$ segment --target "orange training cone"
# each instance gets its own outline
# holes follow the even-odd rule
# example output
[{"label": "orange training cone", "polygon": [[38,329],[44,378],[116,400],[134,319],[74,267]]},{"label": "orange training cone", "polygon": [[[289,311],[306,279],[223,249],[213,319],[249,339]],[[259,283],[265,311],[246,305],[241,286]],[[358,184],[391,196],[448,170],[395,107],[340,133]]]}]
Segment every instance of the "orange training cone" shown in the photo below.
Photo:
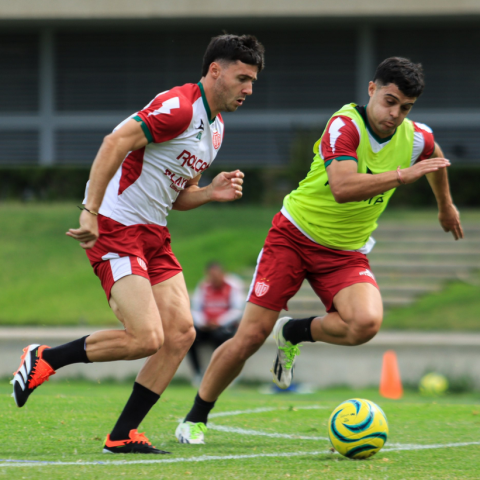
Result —
[{"label": "orange training cone", "polygon": [[400,399],[403,395],[403,389],[400,376],[396,354],[392,349],[384,353],[379,392],[383,397],[391,399]]}]

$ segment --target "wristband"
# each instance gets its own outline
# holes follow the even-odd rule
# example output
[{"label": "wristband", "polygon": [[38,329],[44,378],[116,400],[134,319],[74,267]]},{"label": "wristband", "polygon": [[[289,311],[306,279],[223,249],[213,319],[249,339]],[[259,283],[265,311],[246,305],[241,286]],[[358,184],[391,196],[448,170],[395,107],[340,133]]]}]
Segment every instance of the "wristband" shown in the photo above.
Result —
[{"label": "wristband", "polygon": [[95,216],[98,216],[98,213],[91,211],[85,207],[78,206],[78,207],[80,210],[84,210],[91,214]]},{"label": "wristband", "polygon": [[399,184],[406,184],[406,183],[403,179],[401,173],[401,168],[402,167],[398,166],[396,171],[397,175],[397,180]]}]

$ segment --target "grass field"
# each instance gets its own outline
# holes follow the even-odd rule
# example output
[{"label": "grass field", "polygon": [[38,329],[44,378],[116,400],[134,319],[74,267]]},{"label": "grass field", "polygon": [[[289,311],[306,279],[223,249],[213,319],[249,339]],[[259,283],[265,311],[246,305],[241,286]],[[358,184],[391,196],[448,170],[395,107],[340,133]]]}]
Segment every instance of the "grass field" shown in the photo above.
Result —
[{"label": "grass field", "polygon": [[[5,204],[0,206],[0,258],[2,266],[0,273],[0,324],[20,325],[31,324],[41,325],[116,324],[117,321],[109,308],[103,291],[83,251],[76,242],[65,236],[67,229],[78,226],[79,210],[71,204],[37,205]],[[206,208],[193,212],[173,212],[169,220],[169,227],[172,234],[173,249],[185,269],[185,275],[188,287],[192,289],[202,276],[205,263],[213,259],[221,259],[230,270],[237,271],[247,266],[254,266],[276,209],[219,207]]]},{"label": "grass field", "polygon": [[[0,262],[0,325],[95,325],[118,324],[108,306],[98,279],[94,274],[84,253],[77,243],[64,235],[67,229],[78,225],[79,210],[72,204],[6,204],[0,204]],[[279,210],[275,207],[263,207],[232,205],[204,206],[191,212],[172,212],[169,220],[173,249],[183,266],[188,288],[192,289],[201,277],[205,263],[213,259],[220,259],[230,271],[239,272],[253,268],[274,214]],[[447,290],[438,294],[427,295],[415,305],[389,313],[384,324],[392,328],[416,328],[420,325],[433,329],[449,329],[480,330],[477,318],[480,305],[478,286],[458,282],[447,286]],[[386,212],[382,220],[408,220],[415,223],[435,222],[435,211],[407,211],[394,209]],[[462,218],[468,222],[480,222],[480,215],[478,211],[462,212]]]},{"label": "grass field", "polygon": [[[18,409],[10,397],[10,387],[6,382],[0,383],[0,417],[3,427],[0,431],[0,478],[11,479],[107,479],[172,479],[181,478],[204,479],[225,479],[229,478],[254,479],[317,478],[351,480],[384,479],[452,479],[479,479],[480,463],[480,394],[451,395],[432,400],[411,392],[399,401],[381,399],[375,390],[353,391],[336,389],[305,395],[280,394],[263,396],[256,389],[238,386],[228,390],[218,403],[210,422],[206,445],[178,445],[173,434],[178,421],[190,407],[195,392],[190,386],[175,385],[169,388],[141,426],[156,446],[172,452],[170,456],[109,456],[101,453],[103,439],[115,421],[132,387],[126,384],[98,384],[83,382],[57,382],[40,386],[23,409]],[[337,404],[351,397],[369,398],[381,406],[389,419],[390,433],[386,447],[375,456],[365,461],[349,460],[329,451],[326,424],[330,413]]]},{"label": "grass field", "polygon": [[471,331],[480,330],[480,300],[479,296],[480,288],[480,274],[472,274],[471,283],[467,283],[460,281],[449,281],[441,291],[426,295],[417,300],[414,304],[404,307],[392,309],[386,313],[384,321],[383,328],[402,330],[410,329],[417,330],[467,330]]}]

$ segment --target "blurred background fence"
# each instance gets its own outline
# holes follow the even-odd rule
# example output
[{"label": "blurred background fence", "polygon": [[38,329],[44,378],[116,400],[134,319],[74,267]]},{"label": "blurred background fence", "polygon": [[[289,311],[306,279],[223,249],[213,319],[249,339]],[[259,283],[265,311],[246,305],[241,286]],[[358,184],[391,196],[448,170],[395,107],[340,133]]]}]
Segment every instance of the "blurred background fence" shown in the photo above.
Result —
[{"label": "blurred background fence", "polygon": [[[298,170],[298,146],[306,138],[318,138],[332,113],[347,102],[366,103],[367,85],[380,61],[390,55],[406,56],[424,65],[427,87],[410,117],[433,127],[437,139],[455,167],[468,177],[480,166],[480,98],[477,79],[480,75],[480,5],[450,5],[443,1],[436,2],[435,11],[428,0],[382,5],[373,0],[362,2],[344,2],[349,8],[338,6],[333,1],[315,2],[304,0],[292,4],[282,1],[247,2],[245,12],[234,2],[223,2],[221,12],[214,1],[202,2],[202,8],[190,1],[173,2],[141,0],[134,9],[125,2],[57,2],[50,0],[34,6],[28,1],[0,3],[0,168],[9,181],[0,183],[0,198],[31,195],[24,183],[34,186],[39,173],[6,174],[5,167],[71,167],[88,169],[103,138],[120,121],[146,104],[158,93],[179,84],[199,81],[203,53],[211,37],[225,31],[237,33],[254,33],[266,46],[266,66],[254,88],[254,94],[237,113],[225,115],[227,134],[215,167],[236,168],[265,172],[256,174],[270,189],[264,200],[271,197],[271,192],[289,190],[293,185],[291,170]],[[310,140],[300,162],[300,178],[311,158]],[[42,192],[29,187],[38,196],[51,197],[56,195],[47,185]],[[65,179],[69,174],[53,173]]]}]

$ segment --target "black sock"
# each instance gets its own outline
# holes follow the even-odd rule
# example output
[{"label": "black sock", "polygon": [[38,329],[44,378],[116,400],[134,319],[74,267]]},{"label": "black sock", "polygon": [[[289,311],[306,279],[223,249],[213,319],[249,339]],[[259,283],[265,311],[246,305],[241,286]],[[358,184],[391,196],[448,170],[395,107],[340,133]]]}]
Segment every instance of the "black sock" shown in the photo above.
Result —
[{"label": "black sock", "polygon": [[129,432],[133,429],[137,429],[140,424],[151,409],[159,399],[161,396],[138,383],[136,381],[134,384],[132,393],[110,435],[110,439],[115,441],[127,439],[129,438]]},{"label": "black sock", "polygon": [[303,341],[314,342],[311,333],[311,323],[315,317],[309,317],[311,318],[299,319],[293,319],[286,323],[283,328],[283,335],[285,339],[295,345]]},{"label": "black sock", "polygon": [[52,348],[43,350],[42,358],[55,370],[70,364],[79,363],[91,363],[86,354],[85,343],[87,336],[86,336],[74,341]]},{"label": "black sock", "polygon": [[197,392],[192,408],[186,417],[184,421],[187,421],[195,423],[201,422],[207,425],[208,415],[215,405],[215,401],[211,402],[203,401]]}]

